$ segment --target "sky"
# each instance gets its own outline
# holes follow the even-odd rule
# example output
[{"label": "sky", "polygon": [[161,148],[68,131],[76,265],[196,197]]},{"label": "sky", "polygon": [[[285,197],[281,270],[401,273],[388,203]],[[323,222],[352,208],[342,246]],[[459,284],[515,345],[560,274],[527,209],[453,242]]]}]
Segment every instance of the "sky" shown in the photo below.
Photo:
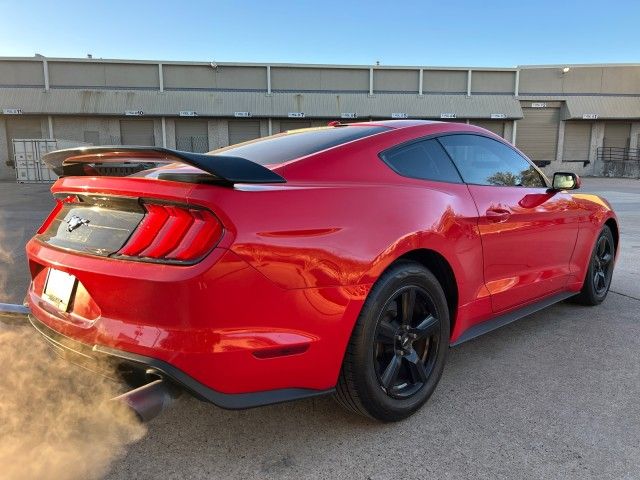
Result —
[{"label": "sky", "polygon": [[518,65],[595,63],[640,63],[640,1],[574,1],[552,0],[528,1],[350,1],[281,1],[277,0],[259,1],[159,1],[0,0],[0,56],[32,56],[36,53],[50,57],[85,57],[90,53],[95,58],[238,62],[326,63],[371,65],[379,61],[381,65],[512,67]]}]

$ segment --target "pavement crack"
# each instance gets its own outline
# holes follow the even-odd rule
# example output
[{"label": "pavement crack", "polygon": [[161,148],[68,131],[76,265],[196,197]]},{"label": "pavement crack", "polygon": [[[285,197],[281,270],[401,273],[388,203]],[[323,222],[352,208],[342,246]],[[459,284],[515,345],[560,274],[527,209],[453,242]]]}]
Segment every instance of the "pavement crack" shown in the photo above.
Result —
[{"label": "pavement crack", "polygon": [[639,298],[629,295],[619,292],[611,290],[609,291],[612,293],[617,294],[621,296],[622,296],[638,301],[640,301],[640,298]]}]

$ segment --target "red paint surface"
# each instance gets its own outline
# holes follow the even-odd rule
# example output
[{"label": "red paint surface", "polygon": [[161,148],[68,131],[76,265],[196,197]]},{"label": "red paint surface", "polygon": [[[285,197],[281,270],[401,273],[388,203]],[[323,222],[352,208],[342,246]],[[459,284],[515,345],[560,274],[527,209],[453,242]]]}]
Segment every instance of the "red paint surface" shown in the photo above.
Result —
[{"label": "red paint surface", "polygon": [[[388,122],[394,129],[273,168],[288,180],[286,184],[225,187],[189,184],[144,178],[70,177],[58,180],[51,190],[55,193],[85,193],[152,198],[203,207],[214,213],[225,229],[217,247],[200,262],[189,266],[155,264],[80,255],[56,249],[33,239],[26,246],[33,279],[28,298],[34,315],[55,330],[89,344],[100,344],[167,361],[211,388],[228,394],[292,387],[327,389],[335,385],[349,337],[367,294],[380,274],[400,256],[419,249],[433,250],[445,258],[454,273],[458,293],[451,338],[453,342],[468,328],[500,313],[562,290],[579,291],[596,236],[605,221],[615,216],[608,204],[595,196],[563,193],[547,193],[546,189],[470,186],[399,177],[380,160],[377,153],[407,140],[446,131],[487,132],[477,127],[454,123],[406,122]],[[81,284],[70,312],[58,312],[41,299],[48,266],[74,274]]]}]

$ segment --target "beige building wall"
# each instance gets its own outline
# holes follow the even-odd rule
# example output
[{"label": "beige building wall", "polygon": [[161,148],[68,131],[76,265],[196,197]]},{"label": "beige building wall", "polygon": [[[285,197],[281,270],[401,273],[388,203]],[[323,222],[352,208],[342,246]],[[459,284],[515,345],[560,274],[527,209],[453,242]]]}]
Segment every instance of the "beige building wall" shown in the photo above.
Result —
[{"label": "beige building wall", "polygon": [[43,62],[32,61],[0,61],[0,86],[32,86],[45,87]]},{"label": "beige building wall", "polygon": [[107,117],[83,117],[61,116],[52,116],[53,132],[53,137],[57,139],[94,143],[89,140],[97,133],[98,141],[97,145],[105,145],[118,144],[120,141],[120,136],[118,119]]},{"label": "beige building wall", "polygon": [[[458,121],[478,122],[492,127],[497,125],[490,114],[504,114],[502,134],[509,141],[516,137],[534,159],[552,162],[548,168],[573,169],[583,174],[600,173],[596,151],[624,128],[624,139],[615,143],[634,150],[640,144],[640,65],[592,65],[521,67],[517,69],[496,69],[366,66],[163,62],[89,59],[0,58],[0,108],[5,109],[23,109],[23,115],[0,114],[0,178],[14,178],[5,165],[10,155],[10,136],[18,132],[29,132],[28,136],[47,137],[99,144],[122,143],[120,121],[132,119],[125,116],[125,110],[144,110],[144,121],[152,121],[154,144],[175,147],[178,115],[181,110],[195,110],[206,124],[210,148],[229,145],[229,121],[239,122],[233,112],[250,111],[261,136],[296,127],[325,125],[329,119],[339,119],[342,112],[357,112],[360,121],[389,118],[396,112],[405,113],[411,118],[440,118],[441,113],[454,112]],[[533,120],[531,103],[544,103],[560,112],[552,130],[545,122]],[[570,161],[584,154],[586,140],[577,143],[575,134],[590,130],[588,164]],[[290,112],[304,112],[306,117],[302,122],[287,118]],[[233,138],[238,138],[235,122]]]},{"label": "beige building wall", "polygon": [[575,94],[585,93],[608,94],[640,94],[640,66],[584,66],[570,67],[565,74],[562,66],[548,67],[526,68],[521,69],[519,77],[519,91],[520,95],[533,94],[545,94],[549,93],[560,94],[566,93]]}]

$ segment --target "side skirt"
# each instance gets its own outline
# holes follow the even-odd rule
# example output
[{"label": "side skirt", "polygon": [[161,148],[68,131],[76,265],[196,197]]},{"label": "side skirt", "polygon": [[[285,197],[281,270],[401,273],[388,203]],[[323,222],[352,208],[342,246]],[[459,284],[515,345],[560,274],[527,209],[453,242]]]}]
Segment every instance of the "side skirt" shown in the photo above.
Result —
[{"label": "side skirt", "polygon": [[506,313],[492,319],[480,323],[466,330],[462,334],[451,346],[456,346],[460,344],[492,331],[545,308],[575,295],[575,292],[563,292],[542,299],[536,302]]}]

